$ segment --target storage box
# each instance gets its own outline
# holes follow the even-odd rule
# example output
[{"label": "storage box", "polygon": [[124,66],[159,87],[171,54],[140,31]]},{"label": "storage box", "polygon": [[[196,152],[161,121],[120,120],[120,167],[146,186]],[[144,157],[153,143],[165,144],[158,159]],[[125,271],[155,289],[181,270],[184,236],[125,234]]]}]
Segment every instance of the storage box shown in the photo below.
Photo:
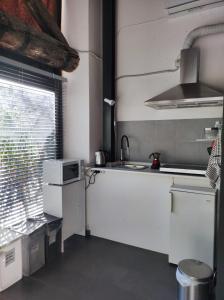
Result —
[{"label": "storage box", "polygon": [[11,229],[19,233],[23,234],[22,243],[22,259],[23,263],[22,268],[24,276],[28,276],[32,274],[38,270],[45,265],[45,224],[42,222],[28,220],[28,221],[23,222],[12,226]]},{"label": "storage box", "polygon": [[18,281],[22,278],[22,259],[21,238],[21,234],[12,231],[8,229],[0,229],[0,292],[6,289]]},{"label": "storage box", "polygon": [[50,262],[56,258],[61,254],[61,249],[62,229],[62,218],[59,218],[45,213],[35,217],[33,220],[37,220],[45,223],[45,262],[46,264]]}]

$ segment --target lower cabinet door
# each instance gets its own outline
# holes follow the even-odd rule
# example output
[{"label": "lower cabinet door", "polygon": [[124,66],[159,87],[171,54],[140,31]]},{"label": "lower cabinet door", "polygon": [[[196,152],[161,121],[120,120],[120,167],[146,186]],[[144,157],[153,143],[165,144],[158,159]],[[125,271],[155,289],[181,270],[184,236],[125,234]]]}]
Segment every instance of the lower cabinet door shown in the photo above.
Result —
[{"label": "lower cabinet door", "polygon": [[85,184],[84,179],[70,184],[64,185],[62,188],[62,195],[63,217],[62,236],[62,240],[64,240],[71,236],[75,234],[81,235],[85,236]]},{"label": "lower cabinet door", "polygon": [[215,213],[215,196],[211,195],[190,193],[186,192],[175,191],[171,193],[171,206],[170,229],[170,239],[169,262],[172,263],[177,264],[184,259],[196,259],[206,263],[213,268],[214,252],[214,235]]}]

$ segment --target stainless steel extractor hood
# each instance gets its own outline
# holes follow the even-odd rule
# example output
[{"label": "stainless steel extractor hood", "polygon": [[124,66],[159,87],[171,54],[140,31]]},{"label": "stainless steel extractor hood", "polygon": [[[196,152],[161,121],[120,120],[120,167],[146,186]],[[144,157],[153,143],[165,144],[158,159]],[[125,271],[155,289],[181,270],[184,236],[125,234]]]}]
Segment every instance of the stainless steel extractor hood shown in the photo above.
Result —
[{"label": "stainless steel extractor hood", "polygon": [[223,94],[216,90],[204,84],[199,82],[199,50],[195,48],[185,49],[181,51],[180,74],[180,84],[150,99],[145,101],[145,105],[151,107],[155,109],[164,109],[183,108],[198,107],[219,106],[223,105]]}]

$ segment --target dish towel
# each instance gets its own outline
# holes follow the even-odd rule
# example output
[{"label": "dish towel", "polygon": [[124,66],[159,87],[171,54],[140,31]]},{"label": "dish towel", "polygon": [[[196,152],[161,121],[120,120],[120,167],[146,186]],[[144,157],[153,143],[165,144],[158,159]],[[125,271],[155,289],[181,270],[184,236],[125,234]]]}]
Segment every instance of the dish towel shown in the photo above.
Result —
[{"label": "dish towel", "polygon": [[221,161],[221,131],[220,129],[218,135],[213,144],[211,154],[209,160],[207,169],[206,174],[207,177],[209,178],[210,184],[212,188],[216,188],[216,185],[220,175]]}]

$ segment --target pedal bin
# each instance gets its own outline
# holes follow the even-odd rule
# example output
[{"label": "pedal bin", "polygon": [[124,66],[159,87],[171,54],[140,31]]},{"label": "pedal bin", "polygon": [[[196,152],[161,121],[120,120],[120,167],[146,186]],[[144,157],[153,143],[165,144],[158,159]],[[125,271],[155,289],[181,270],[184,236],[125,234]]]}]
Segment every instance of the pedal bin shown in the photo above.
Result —
[{"label": "pedal bin", "polygon": [[178,300],[209,300],[211,299],[213,284],[213,279],[214,277],[212,269],[206,264],[202,262],[196,260],[190,259],[185,259],[180,262],[177,269],[176,274],[176,278],[178,282]]}]

